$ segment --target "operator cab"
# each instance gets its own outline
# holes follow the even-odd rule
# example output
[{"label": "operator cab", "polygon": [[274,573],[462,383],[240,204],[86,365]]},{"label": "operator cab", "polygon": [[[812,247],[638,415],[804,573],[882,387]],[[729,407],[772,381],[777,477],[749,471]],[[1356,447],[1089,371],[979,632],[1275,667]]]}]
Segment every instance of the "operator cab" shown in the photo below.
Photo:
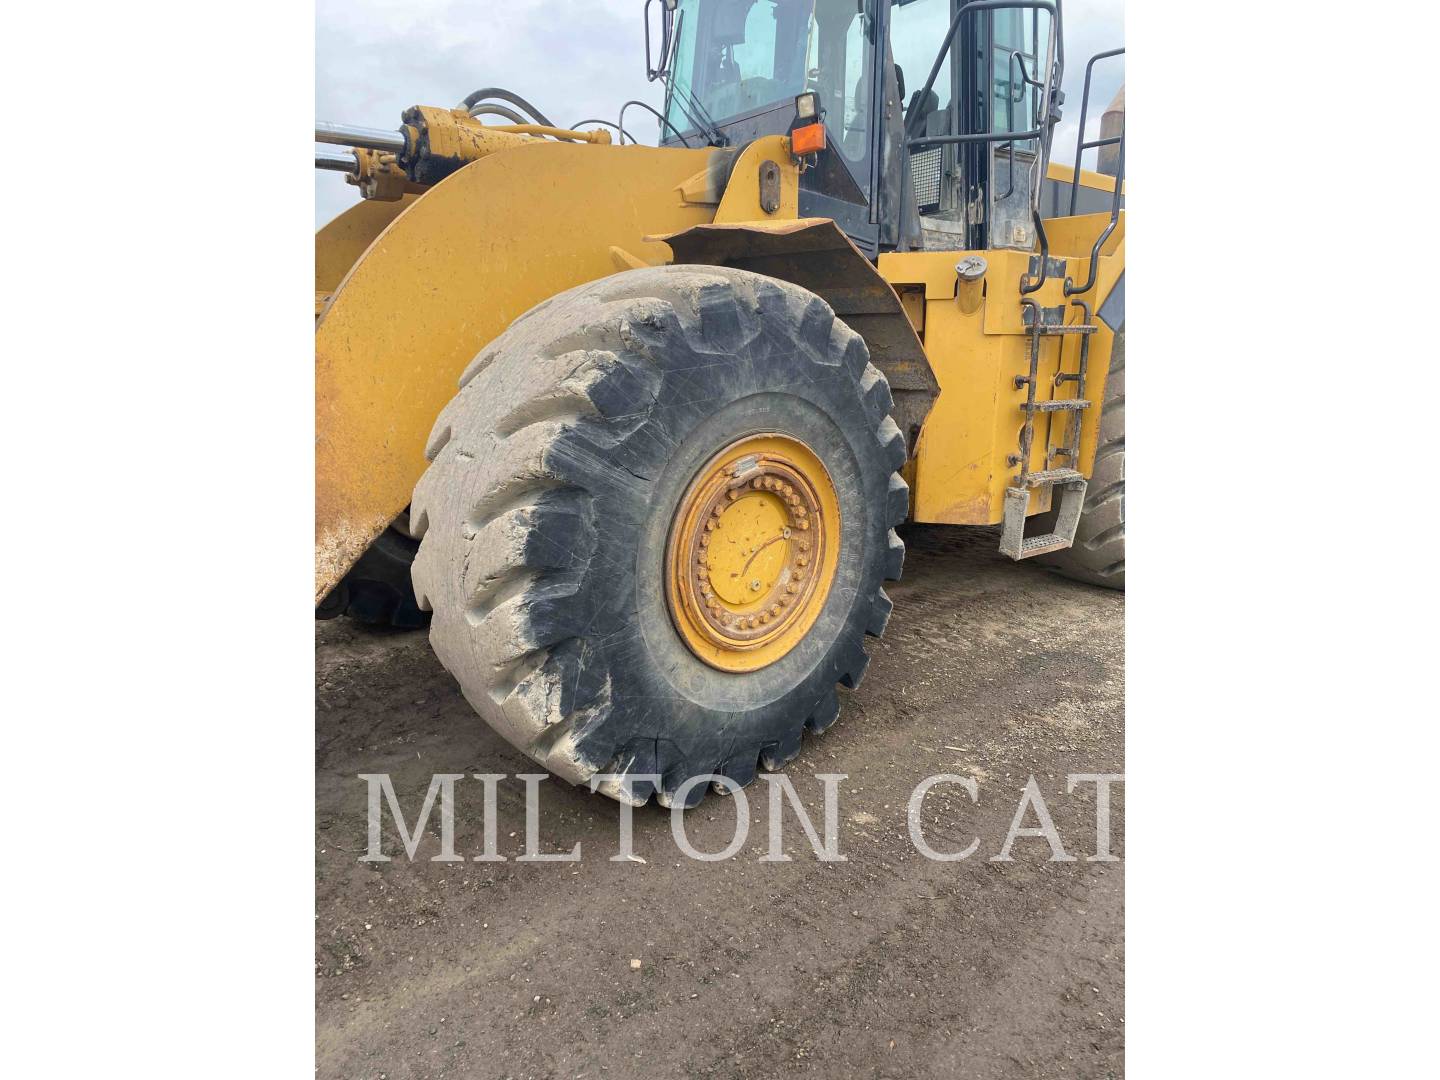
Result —
[{"label": "operator cab", "polygon": [[668,83],[663,144],[741,146],[757,137],[787,133],[795,123],[797,95],[817,93],[827,133],[827,147],[800,176],[800,215],[831,218],[872,258],[882,250],[1030,248],[1036,241],[1031,187],[1042,181],[1059,94],[1050,94],[1059,73],[1058,3],[1047,0],[720,0],[660,0],[666,21],[656,76]]}]

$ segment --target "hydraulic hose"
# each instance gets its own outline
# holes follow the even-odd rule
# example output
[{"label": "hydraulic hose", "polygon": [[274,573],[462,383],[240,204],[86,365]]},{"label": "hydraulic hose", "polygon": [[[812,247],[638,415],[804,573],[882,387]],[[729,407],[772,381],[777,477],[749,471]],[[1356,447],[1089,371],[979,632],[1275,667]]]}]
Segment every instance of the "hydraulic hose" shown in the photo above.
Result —
[{"label": "hydraulic hose", "polygon": [[493,98],[508,102],[526,113],[537,123],[543,126],[552,127],[557,126],[522,97],[502,88],[486,87],[469,94],[461,103],[461,107],[468,110],[487,98]]}]

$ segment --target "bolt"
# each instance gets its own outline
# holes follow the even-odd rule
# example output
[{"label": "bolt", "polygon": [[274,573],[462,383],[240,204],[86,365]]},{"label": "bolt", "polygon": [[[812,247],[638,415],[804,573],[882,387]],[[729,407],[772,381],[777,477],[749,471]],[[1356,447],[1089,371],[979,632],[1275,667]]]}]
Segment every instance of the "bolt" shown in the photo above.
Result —
[{"label": "bolt", "polygon": [[797,560],[797,564],[802,567],[808,565],[808,556],[800,556]]},{"label": "bolt", "polygon": [[753,579],[750,584],[751,591],[759,591],[761,588],[761,581],[758,579]]}]

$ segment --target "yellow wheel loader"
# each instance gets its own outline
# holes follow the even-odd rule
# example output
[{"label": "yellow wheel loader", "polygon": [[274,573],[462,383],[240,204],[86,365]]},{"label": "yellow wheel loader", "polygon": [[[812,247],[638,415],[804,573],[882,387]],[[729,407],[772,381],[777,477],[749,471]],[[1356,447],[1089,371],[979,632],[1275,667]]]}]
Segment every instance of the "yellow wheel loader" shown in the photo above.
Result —
[{"label": "yellow wheel loader", "polygon": [[[432,646],[478,713],[514,745],[558,776],[629,802],[671,804],[687,779],[710,775],[742,784],[798,755],[804,731],[824,732],[866,670],[865,635],[882,635],[892,608],[882,586],[902,573],[902,521],[999,527],[999,548],[1013,558],[1069,558],[1068,572],[1118,585],[1123,573],[1123,433],[1106,424],[1112,354],[1124,317],[1123,131],[1108,114],[1100,139],[1080,142],[1072,168],[1050,162],[1065,63],[1060,0],[645,0],[647,72],[666,87],[658,147],[635,144],[625,118],[559,125],[513,91],[485,87],[452,108],[414,106],[393,131],[317,122],[317,166],[342,173],[364,198],[316,235],[316,613],[429,625]],[[1111,174],[1081,170],[1080,154],[1097,146]]]}]

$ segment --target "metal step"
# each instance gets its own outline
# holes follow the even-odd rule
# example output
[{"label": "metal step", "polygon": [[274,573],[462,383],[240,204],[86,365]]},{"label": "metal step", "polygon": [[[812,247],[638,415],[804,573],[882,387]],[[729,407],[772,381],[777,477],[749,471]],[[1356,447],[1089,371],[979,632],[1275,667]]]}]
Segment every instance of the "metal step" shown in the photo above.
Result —
[{"label": "metal step", "polygon": [[1023,538],[1021,545],[1021,553],[1017,558],[1022,559],[1069,548],[1072,544],[1072,539],[1056,533],[1052,533]]},{"label": "metal step", "polygon": [[[1029,482],[1033,485],[1039,477],[1046,476],[1054,478],[1061,474],[1069,481],[1061,490],[1054,532],[1030,537],[1023,536],[1031,492],[1025,488],[1011,486],[1006,492],[1000,551],[1013,559],[1018,560],[1067,548],[1072,545],[1088,485],[1079,472],[1071,469],[1057,469],[1030,475]],[[1051,479],[1044,482],[1057,483],[1059,479]]]},{"label": "metal step", "polygon": [[1091,405],[1090,400],[1078,399],[1056,399],[1052,400],[1040,401],[1022,403],[1021,408],[1027,411],[1046,413],[1071,410],[1078,411],[1089,409]]},{"label": "metal step", "polygon": [[[1098,325],[1090,324],[1075,324],[1073,325],[1042,325],[1039,329],[1040,336],[1079,335],[1092,334],[1098,330]],[[1035,333],[1035,327],[1026,327],[1027,332]]]},{"label": "metal step", "polygon": [[1036,487],[1066,483],[1072,483],[1085,480],[1083,474],[1074,468],[1058,468],[1031,473],[1025,478],[1029,487]]}]

